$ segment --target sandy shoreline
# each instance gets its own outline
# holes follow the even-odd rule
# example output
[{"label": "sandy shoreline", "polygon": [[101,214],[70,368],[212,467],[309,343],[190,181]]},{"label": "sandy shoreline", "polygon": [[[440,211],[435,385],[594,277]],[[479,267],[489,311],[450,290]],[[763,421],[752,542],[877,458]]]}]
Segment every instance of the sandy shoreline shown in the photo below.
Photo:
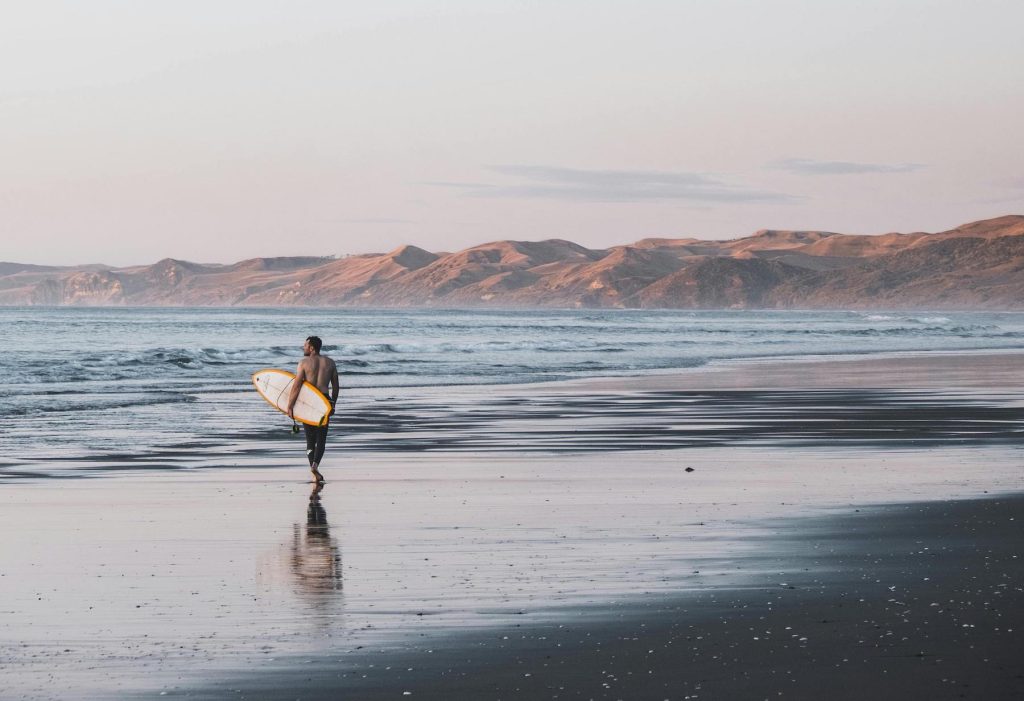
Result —
[{"label": "sandy shoreline", "polygon": [[854,388],[861,389],[884,388],[897,389],[998,389],[1013,391],[1024,389],[1024,353],[1018,350],[998,351],[970,351],[860,355],[799,359],[758,358],[724,361],[686,371],[649,372],[643,375],[619,378],[591,378],[558,383],[564,388],[660,390],[688,389]]},{"label": "sandy shoreline", "polygon": [[961,444],[975,442],[1019,444],[1024,432],[1024,353],[936,353],[927,354],[839,357],[811,360],[733,360],[694,370],[555,382],[546,384],[421,389],[405,393],[387,391],[349,396],[355,411],[340,418],[337,426],[346,435],[341,448],[354,452],[601,452],[744,445],[837,447],[842,442],[854,448]]},{"label": "sandy shoreline", "polygon": [[[385,649],[382,659],[422,654],[415,641],[456,642],[467,631],[497,631],[576,620],[581,611],[599,619],[620,614],[639,600],[691,599],[697,594],[757,587],[764,577],[795,568],[787,562],[808,544],[817,522],[868,503],[927,502],[1020,490],[1019,453],[996,447],[875,451],[708,449],[600,456],[517,457],[426,455],[400,460],[369,456],[327,473],[332,480],[313,502],[302,469],[244,469],[118,477],[8,485],[0,492],[0,527],[20,537],[5,539],[0,568],[0,656],[11,698],[122,698],[127,694],[184,696],[206,690],[227,697],[238,674],[251,681],[265,666],[314,665],[326,674],[362,649]],[[249,698],[297,698],[280,693]]]},{"label": "sandy shoreline", "polygon": [[184,687],[180,696],[197,699],[255,698],[464,699],[781,698],[802,699],[1018,699],[1024,692],[1024,681],[1018,652],[1024,640],[1024,561],[1018,556],[1019,522],[1024,519],[1024,496],[879,507],[799,524],[781,524],[768,559],[775,569],[755,576],[746,586],[712,588],[680,596],[640,597],[605,608],[600,614],[586,610],[567,612],[555,623],[524,623],[412,641],[400,649],[360,649],[343,656],[308,657],[275,663],[254,674]]},{"label": "sandy shoreline", "polygon": [[[415,698],[635,698],[680,698],[712,687],[745,698],[769,691],[768,675],[796,669],[800,680],[820,679],[830,667],[777,630],[848,602],[867,575],[909,582],[969,566],[973,585],[1017,603],[997,610],[1006,621],[1020,615],[1020,581],[1007,549],[1019,546],[1020,500],[976,500],[1022,492],[1020,354],[957,355],[892,360],[872,368],[871,362],[751,364],[746,387],[725,386],[709,394],[708,382],[739,382],[744,373],[733,371],[693,388],[694,375],[654,376],[528,388],[524,402],[502,405],[516,390],[450,393],[455,412],[440,412],[436,394],[423,400],[440,419],[422,426],[393,415],[394,429],[337,435],[326,469],[330,484],[312,496],[294,443],[276,451],[193,455],[190,469],[135,471],[96,480],[15,479],[0,488],[0,528],[19,537],[4,539],[0,559],[0,662],[8,698],[123,698],[128,695],[227,698],[276,698],[394,697],[414,682]],[[944,665],[921,672],[941,690],[960,688],[937,679],[971,679],[977,692],[984,660],[1000,660],[1003,632],[969,641],[987,656],[947,654],[964,640],[928,619]],[[736,642],[736,659],[748,659],[750,641],[708,642],[786,610],[742,678],[714,666]],[[651,629],[662,646],[682,646],[689,625],[709,631],[686,640],[687,665],[640,653]],[[416,450],[415,443],[450,432],[467,439],[453,449]],[[995,675],[983,699],[1018,690],[1013,675]],[[943,509],[956,511],[952,523],[973,523],[970,539],[947,531]],[[871,591],[874,621],[896,615],[894,607]],[[965,581],[952,578],[935,595],[964,599]],[[660,440],[652,450],[645,425],[668,414]],[[551,439],[541,452],[515,448],[538,433]],[[360,450],[359,441],[396,440],[387,451]],[[825,366],[836,393],[808,381]],[[592,640],[618,652],[612,672]],[[549,664],[545,675],[517,676],[524,665]],[[789,697],[816,698],[796,680]],[[943,554],[925,565],[918,545]],[[1001,570],[971,557],[1000,557]],[[877,677],[877,654],[861,670]],[[829,632],[838,649],[846,629]],[[864,387],[867,376],[890,384]]]}]

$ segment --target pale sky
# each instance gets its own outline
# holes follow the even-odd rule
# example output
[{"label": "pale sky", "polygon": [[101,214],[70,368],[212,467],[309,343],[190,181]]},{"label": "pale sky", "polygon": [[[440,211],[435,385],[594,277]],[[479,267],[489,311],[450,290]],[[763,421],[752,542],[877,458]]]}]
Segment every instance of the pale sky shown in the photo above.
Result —
[{"label": "pale sky", "polygon": [[213,263],[270,255],[333,255],[387,250],[408,242],[433,250],[453,250],[496,239],[567,238],[595,248],[652,236],[730,238],[765,228],[820,229],[853,233],[942,230],[977,219],[1024,211],[1024,4],[1018,0],[473,0],[303,1],[0,1],[0,260],[46,264],[138,264],[170,257]]}]

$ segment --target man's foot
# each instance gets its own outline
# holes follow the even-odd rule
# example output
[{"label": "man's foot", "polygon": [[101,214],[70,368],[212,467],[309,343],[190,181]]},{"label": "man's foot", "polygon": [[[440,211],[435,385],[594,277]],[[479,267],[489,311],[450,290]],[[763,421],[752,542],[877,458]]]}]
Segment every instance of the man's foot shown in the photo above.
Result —
[{"label": "man's foot", "polygon": [[325,480],[322,474],[318,470],[316,465],[311,467],[312,478],[311,482],[318,484],[324,484]]}]

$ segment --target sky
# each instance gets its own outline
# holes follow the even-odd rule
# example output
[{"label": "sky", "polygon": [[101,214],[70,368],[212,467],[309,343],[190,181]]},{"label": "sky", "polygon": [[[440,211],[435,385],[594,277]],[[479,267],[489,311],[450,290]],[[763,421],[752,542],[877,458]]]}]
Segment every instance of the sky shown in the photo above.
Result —
[{"label": "sky", "polygon": [[1024,4],[1016,0],[542,0],[390,0],[380,3],[321,0],[0,2],[0,260],[53,265],[149,263],[167,257],[204,262],[230,262],[255,256],[348,254],[390,250],[405,243],[445,252],[493,240],[564,238],[597,248],[652,237],[734,238],[766,227],[872,233],[945,230],[970,221],[1024,211],[1024,41]]}]

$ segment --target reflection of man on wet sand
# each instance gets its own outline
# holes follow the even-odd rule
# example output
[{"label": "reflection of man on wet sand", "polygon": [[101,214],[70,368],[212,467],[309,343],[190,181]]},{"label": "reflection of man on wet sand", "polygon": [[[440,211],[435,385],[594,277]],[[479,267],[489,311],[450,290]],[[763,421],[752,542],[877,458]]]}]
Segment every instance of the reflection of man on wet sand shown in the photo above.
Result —
[{"label": "reflection of man on wet sand", "polygon": [[[304,382],[309,382],[327,396],[330,385],[330,415],[333,415],[339,392],[339,380],[335,361],[329,357],[320,355],[322,340],[317,336],[309,336],[305,341],[303,347],[304,357],[298,364],[296,371],[296,378],[293,384],[287,407],[287,414],[294,420],[294,407]],[[314,482],[321,483],[325,480],[318,468],[325,450],[328,424],[320,427],[304,425],[307,447],[307,455]]]},{"label": "reflection of man on wet sand", "polygon": [[310,495],[305,530],[297,523],[294,529],[290,560],[291,570],[297,581],[300,591],[313,595],[328,593],[342,589],[341,557],[338,548],[330,534],[326,512],[321,503],[319,495],[323,485],[317,484]]}]

